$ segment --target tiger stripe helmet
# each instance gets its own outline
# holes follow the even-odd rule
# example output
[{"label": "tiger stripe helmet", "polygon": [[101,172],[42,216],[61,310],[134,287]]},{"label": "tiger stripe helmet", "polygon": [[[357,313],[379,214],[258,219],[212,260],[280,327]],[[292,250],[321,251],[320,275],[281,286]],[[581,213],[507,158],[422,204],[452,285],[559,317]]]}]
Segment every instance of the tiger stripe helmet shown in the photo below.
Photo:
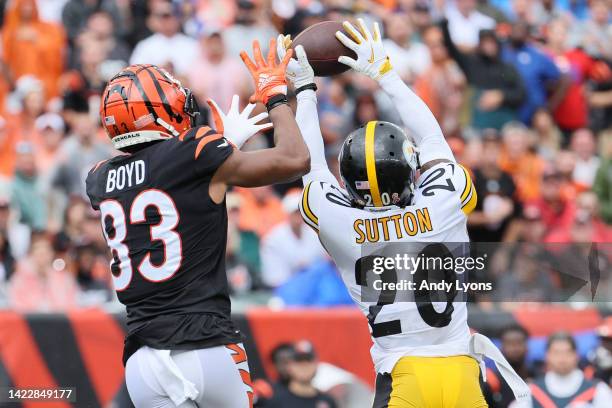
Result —
[{"label": "tiger stripe helmet", "polygon": [[128,66],[111,79],[103,92],[100,113],[102,124],[116,149],[122,149],[139,144],[177,136],[195,125],[195,118],[199,112],[197,104],[190,90],[186,88],[166,71],[154,65],[145,65],[140,64]]}]

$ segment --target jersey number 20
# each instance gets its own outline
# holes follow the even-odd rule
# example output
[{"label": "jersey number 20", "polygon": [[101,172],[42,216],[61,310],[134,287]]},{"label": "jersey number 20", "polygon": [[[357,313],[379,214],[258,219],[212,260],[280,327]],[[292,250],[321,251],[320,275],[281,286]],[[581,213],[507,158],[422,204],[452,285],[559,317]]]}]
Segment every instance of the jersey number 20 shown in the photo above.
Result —
[{"label": "jersey number 20", "polygon": [[[150,227],[150,235],[151,241],[159,241],[163,242],[164,260],[160,265],[154,265],[150,260],[151,255],[148,251],[136,268],[143,278],[149,281],[156,282],[164,281],[172,277],[179,268],[182,260],[182,245],[180,235],[174,230],[177,226],[179,221],[178,211],[171,197],[161,190],[151,189],[140,192],[134,199],[129,212],[129,221],[132,225],[146,222],[146,209],[151,206],[156,207],[160,217],[159,223]],[[118,201],[110,199],[103,201],[100,205],[103,232],[107,242],[113,254],[113,261],[111,261],[111,270],[114,263],[119,270],[117,274],[112,273],[115,289],[119,291],[125,290],[129,285],[133,276],[133,268],[129,249],[124,242],[127,236],[127,221],[125,212],[122,206]],[[105,227],[105,221],[107,217],[111,217],[114,233],[111,237]]]}]

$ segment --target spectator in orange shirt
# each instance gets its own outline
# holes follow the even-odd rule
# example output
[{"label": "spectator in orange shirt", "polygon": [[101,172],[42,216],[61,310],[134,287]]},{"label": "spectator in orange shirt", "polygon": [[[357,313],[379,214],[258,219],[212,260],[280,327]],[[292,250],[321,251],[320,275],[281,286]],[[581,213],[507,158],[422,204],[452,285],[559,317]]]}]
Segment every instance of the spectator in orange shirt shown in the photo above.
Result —
[{"label": "spectator in orange shirt", "polygon": [[0,116],[0,178],[8,178],[12,177],[14,171],[15,153],[15,148],[17,139],[14,130],[4,118]]},{"label": "spectator in orange shirt", "polygon": [[282,222],[286,219],[286,215],[283,210],[281,201],[274,191],[270,186],[264,186],[260,187],[247,189],[243,188],[237,189],[241,197],[240,217],[238,224],[241,231],[253,231],[260,239],[275,226]]},{"label": "spectator in orange shirt", "polygon": [[28,256],[18,262],[16,270],[9,282],[8,295],[10,305],[14,310],[24,312],[57,312],[69,310],[77,306],[78,287],[74,278],[68,271],[64,262],[55,258],[55,253],[50,239],[45,233],[33,233],[31,240],[31,245]]},{"label": "spectator in orange shirt", "polygon": [[16,96],[15,101],[17,104],[18,113],[7,117],[17,136],[17,141],[25,141],[33,144],[38,148],[39,137],[35,124],[36,120],[45,110],[44,84],[34,76],[29,75],[21,77],[17,82],[15,90],[13,94]]},{"label": "spectator in orange shirt", "polygon": [[42,80],[44,84],[46,99],[51,98],[58,95],[57,82],[62,73],[65,42],[64,31],[59,25],[42,22],[39,18],[35,0],[16,0],[10,3],[6,13],[2,35],[3,47],[3,60],[8,67],[13,78],[17,79],[25,75],[32,75]]},{"label": "spectator in orange shirt", "polygon": [[504,145],[504,149],[500,155],[499,162],[500,168],[504,171],[512,175],[517,188],[517,198],[522,201],[527,201],[537,199],[540,193],[540,181],[544,165],[544,161],[530,150],[530,146],[528,129],[522,123],[514,122],[506,125],[502,130],[502,136]]},{"label": "spectator in orange shirt", "polygon": [[552,166],[548,166],[543,172],[541,180],[541,196],[529,202],[526,206],[533,206],[538,208],[542,221],[548,232],[557,227],[561,228],[570,224],[574,213],[574,207],[573,202],[569,200],[562,194],[562,190],[564,179],[562,175],[557,169]]}]

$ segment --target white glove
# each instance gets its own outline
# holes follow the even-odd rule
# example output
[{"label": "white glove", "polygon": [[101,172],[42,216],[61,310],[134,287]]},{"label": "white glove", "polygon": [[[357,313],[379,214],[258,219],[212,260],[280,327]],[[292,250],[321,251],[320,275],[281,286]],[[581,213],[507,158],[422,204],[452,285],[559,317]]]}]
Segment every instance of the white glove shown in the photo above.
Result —
[{"label": "white glove", "polygon": [[[287,67],[286,73],[287,77],[294,87],[296,89],[306,85],[314,83],[314,71],[309,63],[303,46],[299,45],[295,48],[295,53],[298,59],[291,58]],[[277,53],[280,60],[283,60],[287,51],[290,46],[292,41],[290,35],[283,36],[281,33],[277,39]]]},{"label": "white glove", "polygon": [[206,101],[211,110],[217,132],[221,134],[239,149],[240,149],[247,140],[259,132],[269,129],[273,127],[273,123],[256,124],[268,117],[268,112],[263,112],[249,119],[249,117],[256,105],[252,104],[247,105],[243,111],[239,113],[239,96],[234,94],[229,111],[225,115],[218,106],[211,98]]},{"label": "white glove", "polygon": [[388,73],[393,70],[390,60],[384,48],[378,23],[374,23],[374,35],[372,35],[364,23],[363,19],[359,18],[358,21],[359,29],[355,28],[351,23],[345,20],[342,24],[345,30],[353,39],[349,39],[342,31],[337,31],[335,35],[338,40],[348,48],[354,51],[357,55],[357,61],[347,56],[339,56],[338,61],[350,67],[356,71],[364,74],[375,80],[379,80]]}]

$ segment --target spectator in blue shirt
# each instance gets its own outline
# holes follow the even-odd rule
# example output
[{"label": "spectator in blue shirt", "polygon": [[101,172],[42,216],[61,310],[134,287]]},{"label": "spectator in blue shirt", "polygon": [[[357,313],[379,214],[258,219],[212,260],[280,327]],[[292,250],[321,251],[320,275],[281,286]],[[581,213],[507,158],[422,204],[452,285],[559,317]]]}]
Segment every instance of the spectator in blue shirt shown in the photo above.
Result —
[{"label": "spectator in blue shirt", "polygon": [[509,41],[503,48],[502,57],[505,62],[514,66],[519,73],[527,90],[526,97],[519,111],[520,120],[527,125],[531,125],[533,115],[539,108],[546,107],[552,111],[563,98],[567,87],[567,80],[561,73],[551,58],[535,47],[527,43],[530,30],[527,23],[520,21],[513,25]]}]

